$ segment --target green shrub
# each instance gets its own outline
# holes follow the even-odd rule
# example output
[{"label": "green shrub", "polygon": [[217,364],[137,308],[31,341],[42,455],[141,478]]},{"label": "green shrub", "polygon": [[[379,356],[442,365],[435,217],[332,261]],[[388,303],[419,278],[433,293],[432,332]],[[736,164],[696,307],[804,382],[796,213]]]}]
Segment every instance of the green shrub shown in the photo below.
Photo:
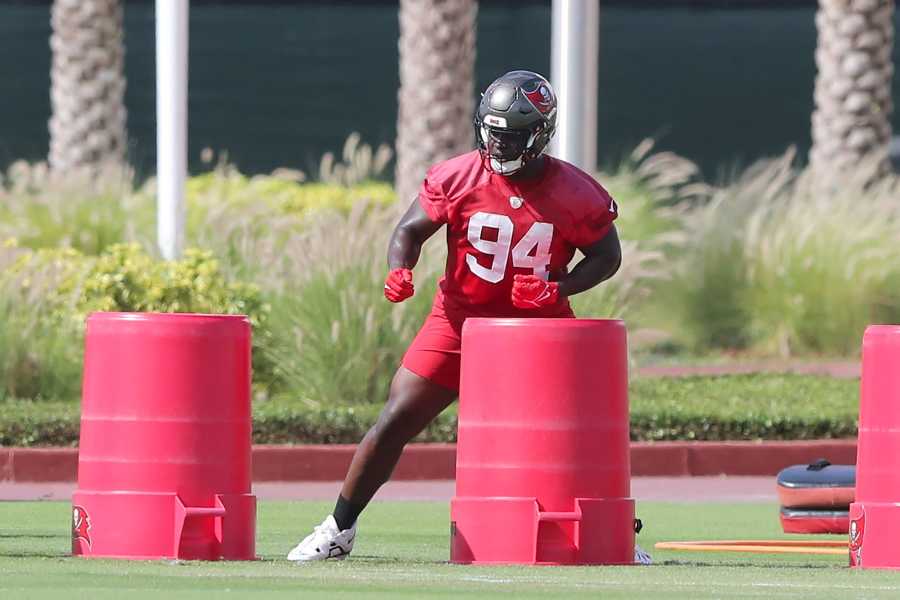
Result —
[{"label": "green shrub", "polygon": [[82,313],[98,311],[151,312],[186,312],[228,314],[248,314],[257,325],[264,320],[266,311],[257,285],[227,281],[222,274],[219,263],[210,252],[188,248],[181,259],[174,261],[159,261],[149,256],[136,244],[112,246],[92,263],[83,284],[77,308]]},{"label": "green shrub", "polygon": [[[378,404],[345,405],[325,408],[315,408],[274,402],[257,405],[254,409],[254,442],[275,444],[314,443],[358,443],[377,419],[382,406]],[[450,442],[456,439],[457,409],[453,405],[440,415],[413,441],[420,442]]]},{"label": "green shrub", "polygon": [[80,403],[76,400],[64,402],[56,401],[37,401],[7,398],[0,400],[0,446],[20,447],[39,446],[77,446],[79,437],[80,423]]},{"label": "green shrub", "polygon": [[202,216],[202,211],[223,204],[235,209],[262,203],[276,213],[304,214],[324,209],[348,211],[358,202],[365,201],[377,204],[390,204],[396,199],[390,184],[383,182],[364,182],[351,186],[346,186],[324,183],[307,183],[294,181],[288,178],[272,175],[245,176],[231,167],[224,167],[188,179],[186,186],[186,203],[193,208],[199,209],[195,216]]},{"label": "green shrub", "polygon": [[265,302],[258,286],[238,281],[229,281],[223,274],[218,261],[207,251],[187,248],[182,259],[175,261],[161,261],[151,258],[136,245],[115,245],[94,262],[84,281],[76,309],[78,318],[95,311],[130,312],[169,312],[223,314],[244,314],[248,316],[254,329],[253,343],[254,347],[253,358],[254,380],[261,387],[268,387],[272,382],[274,367],[268,360],[263,349],[269,336],[268,321],[269,306]]},{"label": "green shrub", "polygon": [[632,439],[645,441],[662,440],[749,440],[759,439],[790,440],[852,437],[856,435],[859,400],[859,381],[800,375],[756,374],[713,377],[639,379],[630,383]]},{"label": "green shrub", "polygon": [[271,384],[274,368],[260,348],[268,338],[268,307],[256,285],[226,280],[217,262],[209,252],[188,249],[183,260],[167,262],[154,259],[133,245],[111,245],[97,257],[87,257],[72,249],[22,250],[9,245],[3,249],[0,274],[0,342],[0,366],[3,370],[3,394],[8,397],[63,399],[77,398],[80,386],[84,319],[93,311],[135,312],[187,312],[248,315],[254,327],[254,374],[257,382],[264,387]]},{"label": "green shrub", "polygon": [[43,249],[36,251],[23,250],[8,242],[0,250],[0,399],[7,397],[22,397],[42,399],[72,399],[78,397],[81,382],[80,363],[80,328],[73,319],[62,318],[63,311],[74,307],[76,300],[74,294],[62,295],[59,290],[66,282],[78,279],[84,268],[79,252],[69,249]]},{"label": "green shrub", "polygon": [[[72,199],[88,214],[98,205],[122,212],[112,220],[126,223],[112,241],[93,248],[96,255],[70,254],[66,263],[74,268],[48,294],[50,321],[38,320],[35,331],[50,336],[59,321],[80,330],[85,315],[92,311],[159,311],[244,312],[254,321],[254,378],[261,388],[295,394],[313,407],[383,400],[402,355],[429,310],[437,278],[443,270],[444,246],[439,235],[429,242],[416,273],[417,295],[410,301],[394,306],[382,297],[386,244],[401,212],[389,184],[359,180],[372,171],[366,164],[384,165],[385,153],[378,156],[349,139],[341,165],[323,158],[320,176],[340,184],[302,183],[296,172],[246,178],[227,164],[188,180],[188,242],[208,252],[189,251],[181,262],[165,263],[155,260],[155,250],[142,251],[137,243],[152,249],[153,232],[144,225],[148,207],[152,216],[155,192],[153,179],[127,199],[130,206],[140,206],[140,220],[117,204],[90,197],[92,188]],[[646,294],[646,280],[658,266],[660,254],[627,241],[625,265],[613,280],[574,299],[581,316],[622,316]],[[74,351],[62,352],[58,367],[64,381],[80,368],[80,337],[75,335]],[[45,196],[51,181],[34,177],[33,194]],[[22,385],[13,385],[8,392],[23,396]],[[75,384],[57,393],[78,393]],[[646,183],[648,171],[633,177]]]},{"label": "green shrub", "polygon": [[[633,380],[630,385],[631,421],[631,438],[638,441],[693,440],[786,440],[855,437],[858,411],[858,380],[841,380],[815,376],[755,374],[734,376],[645,379]],[[295,397],[281,396],[253,404],[253,439],[255,443],[357,443],[374,422],[381,409],[381,403],[309,406]],[[8,400],[0,403],[0,445],[76,445],[78,437],[78,403],[40,403]],[[456,440],[457,408],[455,404],[441,414],[416,440],[422,442],[452,442]]]},{"label": "green shrub", "polygon": [[[397,306],[383,300],[386,242],[403,209],[387,184],[361,180],[366,173],[366,151],[348,142],[344,166],[323,162],[322,173],[341,184],[304,183],[296,172],[247,178],[226,165],[188,180],[188,242],[195,247],[180,262],[157,261],[152,242],[153,180],[134,194],[121,178],[106,186],[51,179],[41,166],[11,170],[0,189],[0,234],[18,237],[23,248],[11,248],[0,267],[4,284],[0,292],[0,356],[5,396],[64,398],[77,394],[83,317],[92,310],[223,312],[249,314],[254,324],[254,377],[262,390],[294,396],[310,409],[382,401],[401,357],[430,308],[435,282],[443,270],[445,246],[439,234],[428,243],[415,273],[417,296]],[[616,171],[598,176],[619,201],[624,261],[614,278],[571,300],[580,317],[624,317],[632,330],[649,324],[667,328],[699,353],[738,348],[772,354],[853,354],[867,322],[900,320],[900,270],[896,187],[892,181],[873,184],[848,177],[838,189],[816,194],[808,175],[792,167],[792,156],[755,166],[730,185],[713,191],[697,182],[696,166],[668,153],[649,154],[651,144],[642,144]]]},{"label": "green shrub", "polygon": [[[168,263],[157,260],[154,242],[155,182],[150,180],[140,192],[132,193],[130,174],[109,174],[92,181],[80,175],[51,178],[44,165],[15,164],[0,186],[0,240],[15,238],[20,263],[7,262],[0,270],[12,269],[0,299],[0,315],[5,316],[0,332],[4,395],[64,397],[77,393],[83,319],[91,311],[155,311],[244,313],[250,316],[254,326],[254,376],[259,388],[270,388],[276,375],[274,365],[268,360],[271,331],[267,324],[269,298],[284,298],[281,307],[296,305],[293,282],[304,279],[291,252],[302,247],[311,234],[306,221],[316,222],[318,216],[344,222],[341,239],[355,237],[348,215],[357,206],[362,213],[393,202],[394,194],[388,183],[354,181],[356,176],[366,173],[366,148],[348,144],[351,163],[326,166],[324,173],[339,183],[299,183],[279,175],[246,178],[227,166],[188,180],[188,241],[197,242],[203,250],[188,250],[182,260]],[[25,297],[17,289],[32,280],[46,283]],[[329,263],[299,266],[311,276],[327,268]],[[317,240],[323,257],[336,240],[328,236]],[[420,304],[428,295],[429,277],[422,275]],[[356,246],[360,256],[373,256],[373,247]],[[45,263],[58,260],[58,269],[47,275]],[[384,154],[381,150],[376,162],[383,167]],[[387,238],[378,241],[380,255]],[[386,369],[375,378],[389,377]]]}]

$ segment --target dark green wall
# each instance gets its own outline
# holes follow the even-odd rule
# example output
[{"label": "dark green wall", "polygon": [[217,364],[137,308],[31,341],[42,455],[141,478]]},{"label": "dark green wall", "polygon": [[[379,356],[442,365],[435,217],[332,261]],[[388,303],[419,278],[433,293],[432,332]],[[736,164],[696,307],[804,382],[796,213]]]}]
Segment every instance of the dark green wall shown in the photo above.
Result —
[{"label": "dark green wall", "polygon": [[[614,160],[645,136],[658,136],[660,148],[671,149],[700,162],[708,174],[769,154],[780,153],[790,144],[808,147],[814,68],[814,5],[709,8],[695,5],[629,7],[619,3],[602,8],[599,125],[600,156],[605,163]],[[258,4],[232,2],[225,4],[194,3],[191,10],[190,71],[190,157],[192,169],[199,169],[200,150],[206,146],[225,151],[243,170],[260,173],[282,165],[309,169],[326,150],[338,150],[349,132],[360,131],[368,143],[393,142],[396,112],[398,22],[395,3],[336,4],[321,2]],[[49,109],[49,3],[0,3],[0,36],[4,41],[0,65],[0,167],[18,158],[37,160],[46,156]],[[550,2],[482,2],[479,12],[477,74],[479,87],[510,68],[530,68],[549,75]],[[153,171],[155,156],[154,26],[152,2],[125,2],[130,156],[143,175]]]}]

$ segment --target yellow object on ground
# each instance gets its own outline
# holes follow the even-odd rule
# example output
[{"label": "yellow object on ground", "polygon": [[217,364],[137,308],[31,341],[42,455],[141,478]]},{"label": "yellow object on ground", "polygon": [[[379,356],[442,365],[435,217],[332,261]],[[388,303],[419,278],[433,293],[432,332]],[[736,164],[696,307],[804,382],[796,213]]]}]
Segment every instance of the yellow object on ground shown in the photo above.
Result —
[{"label": "yellow object on ground", "polygon": [[718,552],[780,553],[813,554],[824,554],[835,555],[848,554],[848,542],[844,540],[724,540],[720,541],[684,541],[660,542],[655,544],[655,549]]}]

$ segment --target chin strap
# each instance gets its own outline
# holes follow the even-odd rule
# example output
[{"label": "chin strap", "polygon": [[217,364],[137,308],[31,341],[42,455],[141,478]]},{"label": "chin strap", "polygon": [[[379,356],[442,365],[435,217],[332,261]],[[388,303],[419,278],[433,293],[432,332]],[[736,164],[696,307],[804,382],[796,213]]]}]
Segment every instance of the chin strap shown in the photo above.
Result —
[{"label": "chin strap", "polygon": [[522,157],[511,161],[501,161],[492,157],[489,159],[490,169],[494,172],[504,176],[513,174],[521,170],[525,162]]}]

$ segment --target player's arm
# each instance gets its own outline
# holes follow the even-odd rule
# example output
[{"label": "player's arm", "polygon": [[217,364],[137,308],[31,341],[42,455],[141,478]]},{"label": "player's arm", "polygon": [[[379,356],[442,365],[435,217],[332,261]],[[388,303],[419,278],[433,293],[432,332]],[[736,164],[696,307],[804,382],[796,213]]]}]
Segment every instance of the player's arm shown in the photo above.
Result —
[{"label": "player's arm", "polygon": [[417,264],[423,243],[441,228],[442,223],[432,221],[425,212],[417,197],[411,204],[395,228],[388,246],[388,265],[391,270],[402,268],[411,269]]},{"label": "player's arm", "polygon": [[580,249],[585,256],[572,270],[569,274],[559,282],[559,295],[564,296],[570,296],[590,289],[614,275],[621,265],[622,255],[620,242],[614,225],[610,225],[609,230],[603,238],[591,245]]},{"label": "player's arm", "polygon": [[567,276],[558,281],[547,281],[534,275],[515,274],[510,298],[515,307],[525,309],[534,309],[556,304],[560,298],[582,292],[591,288],[612,276],[618,269],[621,263],[621,247],[615,227],[611,225],[608,231],[602,239],[581,249],[584,257]]},{"label": "player's arm", "polygon": [[417,197],[411,204],[393,231],[388,247],[388,261],[389,273],[385,282],[384,291],[385,297],[392,302],[400,302],[412,296],[414,292],[411,269],[415,267],[419,259],[423,243],[441,228],[442,223],[433,221],[425,212]]}]

